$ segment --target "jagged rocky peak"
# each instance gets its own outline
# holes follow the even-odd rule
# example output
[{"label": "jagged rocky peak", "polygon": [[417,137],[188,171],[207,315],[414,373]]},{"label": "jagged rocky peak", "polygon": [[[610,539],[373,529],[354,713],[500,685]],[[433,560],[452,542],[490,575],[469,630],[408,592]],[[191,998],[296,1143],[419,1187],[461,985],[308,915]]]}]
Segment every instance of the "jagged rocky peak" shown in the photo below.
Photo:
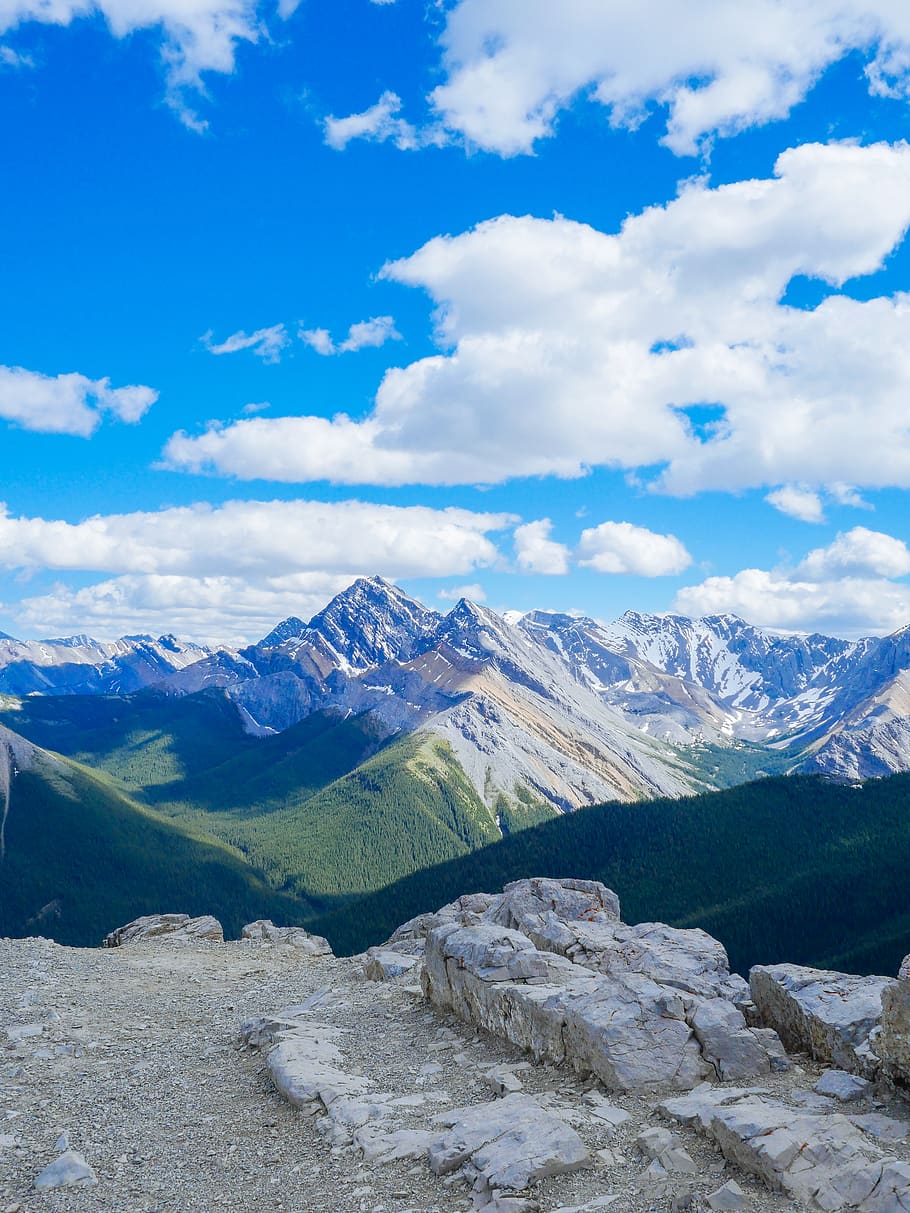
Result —
[{"label": "jagged rocky peak", "polygon": [[156,639],[148,635],[130,636],[113,641],[99,641],[85,635],[30,641],[5,640],[0,649],[0,692],[17,695],[44,694],[127,694],[158,683],[172,674],[197,663],[212,652],[208,648],[167,635]]},{"label": "jagged rocky peak", "polygon": [[268,648],[278,647],[286,641],[303,637],[306,633],[308,624],[296,616],[291,616],[276,625],[259,643],[259,647]]},{"label": "jagged rocky peak", "polygon": [[425,607],[380,575],[356,580],[310,620],[309,630],[322,636],[340,657],[354,668],[367,669],[391,660],[409,660],[416,652],[420,643],[433,632],[440,620],[438,613]]},{"label": "jagged rocky peak", "polygon": [[526,643],[524,634],[520,629],[492,610],[462,597],[442,620],[436,632],[437,638],[444,640],[454,648],[468,656],[485,658],[497,653],[509,652]]},{"label": "jagged rocky peak", "polygon": [[528,629],[539,628],[550,631],[559,631],[582,627],[596,626],[594,620],[586,616],[574,615],[560,612],[540,610],[532,610],[518,616],[514,622]]},{"label": "jagged rocky peak", "polygon": [[8,641],[13,643],[17,643],[16,638],[4,632],[0,631],[0,641]]}]

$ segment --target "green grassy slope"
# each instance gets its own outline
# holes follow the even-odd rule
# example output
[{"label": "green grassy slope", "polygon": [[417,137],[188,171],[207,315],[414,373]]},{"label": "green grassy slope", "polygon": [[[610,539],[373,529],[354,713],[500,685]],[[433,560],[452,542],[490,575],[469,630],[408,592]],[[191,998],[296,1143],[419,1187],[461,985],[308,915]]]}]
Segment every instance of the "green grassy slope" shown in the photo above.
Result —
[{"label": "green grassy slope", "polygon": [[295,808],[329,784],[352,771],[381,747],[385,734],[378,724],[367,716],[347,717],[336,711],[318,712],[278,735],[259,738],[245,736],[231,746],[230,757],[185,778],[178,778],[145,789],[145,799],[173,815],[198,811],[240,817]]},{"label": "green grassy slope", "polygon": [[805,777],[770,778],[729,790],[683,799],[606,805],[580,811],[513,836],[466,857],[417,873],[353,905],[317,919],[314,928],[329,936],[338,951],[355,951],[386,938],[399,923],[470,891],[497,891],[506,881],[532,875],[571,876],[600,879],[619,893],[625,921],[661,920],[680,926],[700,926],[726,943],[733,967],[743,972],[753,963],[791,961],[865,972],[894,973],[910,943],[910,775],[866,783],[860,790]]},{"label": "green grassy slope", "polygon": [[5,835],[5,854],[0,864],[0,935],[42,934],[71,945],[97,945],[106,932],[142,914],[157,912],[212,913],[222,921],[227,934],[237,936],[243,923],[259,917],[272,917],[276,922],[301,923],[311,909],[304,900],[276,892],[228,846],[197,836],[183,826],[160,819],[119,792],[105,778],[69,762],[38,753],[33,766],[13,776]]}]

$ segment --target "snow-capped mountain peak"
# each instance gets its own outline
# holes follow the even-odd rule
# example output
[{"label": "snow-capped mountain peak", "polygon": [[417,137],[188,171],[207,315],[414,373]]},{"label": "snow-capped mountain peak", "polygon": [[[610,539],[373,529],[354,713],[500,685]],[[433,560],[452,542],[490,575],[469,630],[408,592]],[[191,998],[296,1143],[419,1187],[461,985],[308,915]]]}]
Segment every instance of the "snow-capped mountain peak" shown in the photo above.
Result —
[{"label": "snow-capped mountain peak", "polygon": [[406,660],[413,656],[420,641],[432,632],[439,622],[439,614],[425,607],[382,577],[359,578],[310,620],[308,630],[321,636],[348,666],[354,669],[365,669],[389,660]]}]

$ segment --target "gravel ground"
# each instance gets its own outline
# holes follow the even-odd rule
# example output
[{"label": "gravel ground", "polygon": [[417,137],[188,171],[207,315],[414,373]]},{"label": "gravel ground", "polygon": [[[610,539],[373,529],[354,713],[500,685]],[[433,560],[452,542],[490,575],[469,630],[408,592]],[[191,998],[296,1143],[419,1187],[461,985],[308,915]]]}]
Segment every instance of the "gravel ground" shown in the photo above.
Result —
[{"label": "gravel ground", "polygon": [[[617,1213],[670,1213],[671,1197],[640,1190],[646,1164],[632,1144],[643,1127],[663,1123],[654,1109],[662,1097],[611,1097],[632,1119],[611,1137],[583,1099],[590,1086],[562,1068],[528,1065],[515,1048],[434,1013],[414,987],[365,983],[354,960],[303,959],[294,951],[275,945],[149,942],[109,951],[62,948],[45,940],[0,941],[0,1144],[0,1183],[0,1213],[166,1213],[228,1209],[238,1213],[405,1213],[452,1213],[472,1207],[465,1184],[436,1179],[423,1161],[368,1165],[351,1148],[333,1147],[319,1129],[320,1117],[306,1117],[279,1098],[270,1083],[262,1054],[237,1047],[239,1022],[314,998],[319,1018],[342,1029],[339,1043],[350,1071],[370,1077],[377,1091],[430,1096],[409,1118],[412,1126],[428,1127],[435,1111],[491,1099],[482,1068],[504,1062],[511,1065],[528,1093],[542,1095],[572,1114],[576,1128],[593,1151],[609,1149],[614,1156],[581,1173],[545,1180],[537,1193],[543,1211],[618,1192]],[[747,1213],[783,1213],[798,1207],[732,1171],[703,1138],[679,1129],[680,1141],[698,1165],[698,1174],[678,1180],[679,1191],[702,1197],[733,1177],[745,1188]],[[34,1179],[60,1152],[57,1142],[63,1132],[98,1174],[97,1187],[35,1191]],[[785,1094],[814,1085],[821,1069],[802,1059],[798,1069],[764,1084]],[[9,1033],[31,1024],[43,1029],[3,1048]],[[867,1102],[850,1110],[872,1111]]]}]

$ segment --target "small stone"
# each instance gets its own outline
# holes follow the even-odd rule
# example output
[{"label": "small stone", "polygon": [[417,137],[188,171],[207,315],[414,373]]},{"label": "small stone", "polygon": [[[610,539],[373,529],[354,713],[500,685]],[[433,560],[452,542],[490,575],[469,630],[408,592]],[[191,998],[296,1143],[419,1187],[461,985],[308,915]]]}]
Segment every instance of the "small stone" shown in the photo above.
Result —
[{"label": "small stone", "polygon": [[631,1119],[630,1114],[620,1108],[610,1104],[594,1090],[584,1095],[584,1102],[591,1107],[591,1114],[608,1126],[611,1132],[620,1127]]},{"label": "small stone", "polygon": [[421,962],[421,956],[399,953],[388,949],[378,948],[369,948],[364,966],[364,975],[369,980],[379,982],[389,981],[407,974]]},{"label": "small stone", "polygon": [[60,1134],[55,1143],[54,1149],[61,1153],[62,1153],[70,1149],[70,1143],[68,1135],[65,1131]]},{"label": "small stone", "polygon": [[520,1079],[505,1066],[496,1066],[482,1074],[482,1081],[493,1089],[497,1095],[503,1095],[520,1091],[523,1089]]},{"label": "small stone", "polygon": [[635,1145],[639,1151],[651,1159],[657,1158],[676,1144],[676,1136],[668,1129],[655,1126],[645,1130],[635,1139]]},{"label": "small stone", "polygon": [[67,1150],[44,1169],[35,1180],[35,1189],[46,1189],[73,1186],[94,1186],[97,1182],[97,1177],[82,1155],[72,1150]]},{"label": "small stone", "polygon": [[698,1213],[702,1207],[699,1203],[694,1195],[691,1191],[677,1193],[671,1201],[670,1213]]},{"label": "small stone", "polygon": [[682,1174],[694,1174],[697,1170],[696,1164],[686,1150],[678,1146],[673,1146],[659,1155],[659,1162],[667,1172]]},{"label": "small stone", "polygon": [[872,1084],[859,1076],[838,1070],[827,1070],[815,1085],[814,1089],[816,1093],[836,1099],[842,1102],[852,1102],[868,1096],[872,1089]]},{"label": "small stone", "polygon": [[744,1192],[735,1181],[730,1180],[708,1196],[707,1201],[710,1209],[719,1213],[723,1211],[733,1211],[743,1209],[745,1202]]},{"label": "small stone", "polygon": [[621,1160],[621,1155],[616,1151],[609,1148],[604,1148],[596,1151],[596,1156],[600,1163],[605,1166],[616,1166]]},{"label": "small stone", "polygon": [[18,1043],[24,1040],[38,1037],[43,1034],[44,1028],[42,1024],[38,1023],[32,1023],[32,1024],[18,1025],[6,1029],[8,1038],[11,1043]]}]

